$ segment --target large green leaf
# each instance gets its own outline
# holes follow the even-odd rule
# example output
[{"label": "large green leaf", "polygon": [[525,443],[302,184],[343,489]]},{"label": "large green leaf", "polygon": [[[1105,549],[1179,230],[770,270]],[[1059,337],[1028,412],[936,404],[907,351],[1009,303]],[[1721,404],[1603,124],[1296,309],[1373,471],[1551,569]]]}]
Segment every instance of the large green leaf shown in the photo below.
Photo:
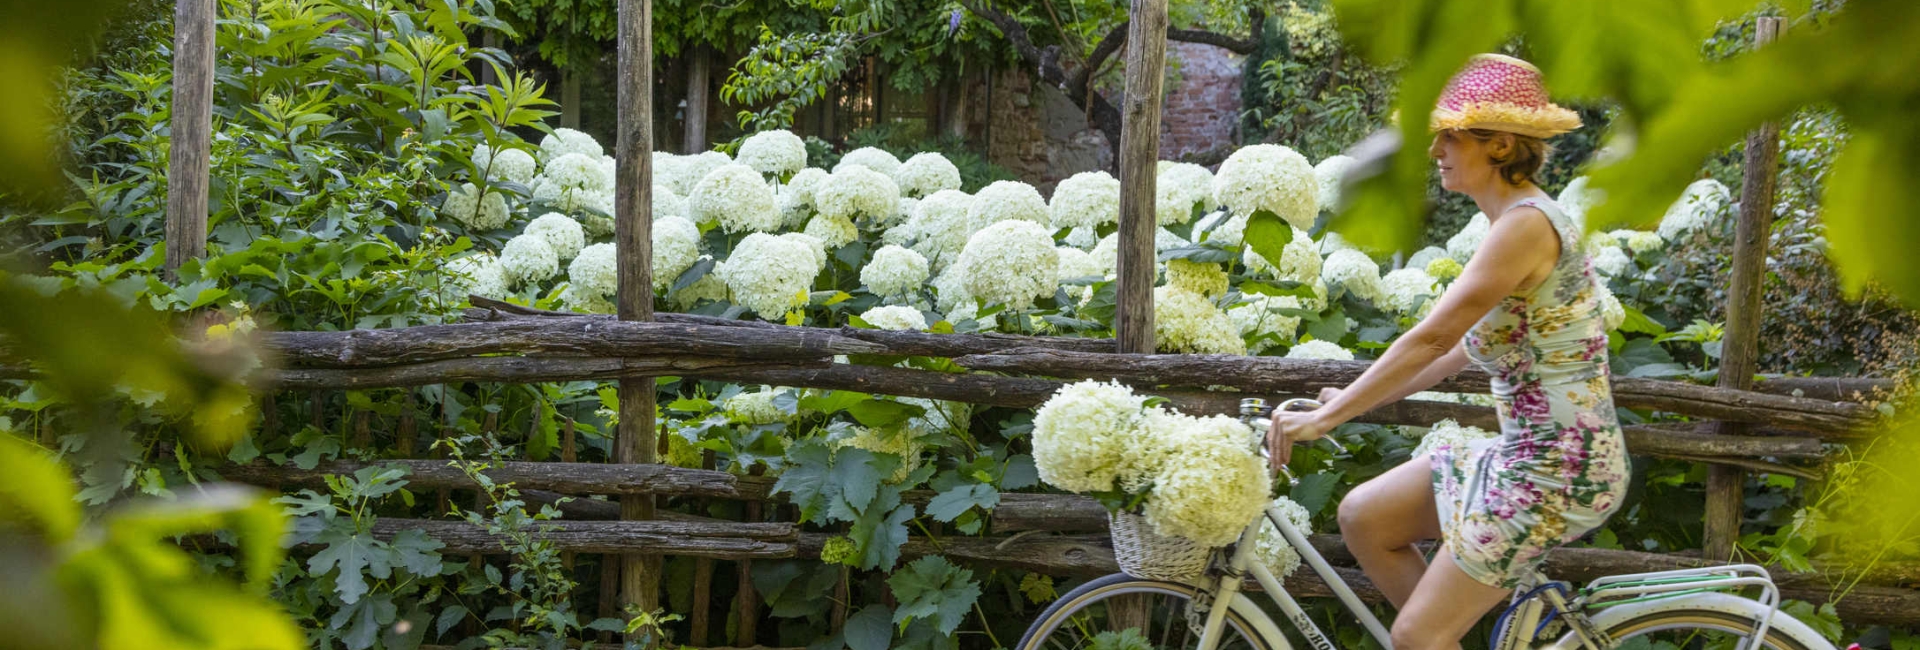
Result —
[{"label": "large green leaf", "polygon": [[999,493],[993,486],[982,483],[974,483],[955,486],[942,492],[931,499],[926,506],[926,514],[944,522],[950,522],[973,507],[989,510],[999,504]]},{"label": "large green leaf", "polygon": [[70,476],[45,450],[34,444],[10,435],[0,434],[0,476],[6,480],[0,480],[0,520],[15,525],[25,524],[27,529],[36,531],[49,542],[57,544],[72,538],[80,523],[81,512],[75,501],[75,490]]},{"label": "large green leaf", "polygon": [[982,592],[970,570],[957,567],[940,556],[927,556],[911,562],[902,570],[894,573],[887,581],[899,603],[892,618],[895,624],[903,624],[914,619],[929,620],[943,634],[952,634],[962,622]]},{"label": "large green leaf", "polygon": [[1254,252],[1263,258],[1275,263],[1282,259],[1283,250],[1293,239],[1292,227],[1271,211],[1257,210],[1249,219],[1244,231],[1243,240]]}]

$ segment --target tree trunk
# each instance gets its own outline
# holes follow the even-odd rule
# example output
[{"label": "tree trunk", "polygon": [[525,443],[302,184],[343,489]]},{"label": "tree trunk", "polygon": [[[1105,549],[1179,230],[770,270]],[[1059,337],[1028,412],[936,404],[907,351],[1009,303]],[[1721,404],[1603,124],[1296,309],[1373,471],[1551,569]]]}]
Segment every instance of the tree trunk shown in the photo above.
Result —
[{"label": "tree trunk", "polygon": [[711,50],[704,46],[690,46],[687,51],[688,67],[685,105],[683,118],[684,124],[683,153],[691,155],[705,151],[708,147],[707,124],[710,85],[709,80],[709,71],[712,55]]},{"label": "tree trunk", "polygon": [[210,183],[210,154],[214,81],[215,35],[218,7],[216,0],[179,0],[176,5],[171,126],[172,135],[168,163],[168,202],[165,223],[165,269],[169,277],[177,277],[177,270],[187,261],[203,258],[206,252]]}]

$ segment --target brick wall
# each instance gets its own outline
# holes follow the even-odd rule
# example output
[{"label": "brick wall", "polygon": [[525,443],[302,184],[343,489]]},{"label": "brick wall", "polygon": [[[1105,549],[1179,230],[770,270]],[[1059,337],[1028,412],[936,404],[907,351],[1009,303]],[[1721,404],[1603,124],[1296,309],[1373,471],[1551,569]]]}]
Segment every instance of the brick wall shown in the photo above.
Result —
[{"label": "brick wall", "polygon": [[1240,97],[1244,57],[1211,45],[1170,41],[1168,49],[1169,64],[1177,59],[1181,65],[1179,83],[1166,89],[1161,126],[1160,158],[1170,160],[1178,160],[1232,145],[1241,107]]}]

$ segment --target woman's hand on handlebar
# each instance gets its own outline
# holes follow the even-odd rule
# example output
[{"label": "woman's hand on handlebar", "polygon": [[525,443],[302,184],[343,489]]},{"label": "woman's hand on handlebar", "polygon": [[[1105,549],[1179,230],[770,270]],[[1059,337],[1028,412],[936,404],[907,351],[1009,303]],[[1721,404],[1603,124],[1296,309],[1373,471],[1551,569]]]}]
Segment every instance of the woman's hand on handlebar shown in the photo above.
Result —
[{"label": "woman's hand on handlebar", "polygon": [[1271,423],[1267,440],[1270,464],[1277,470],[1289,462],[1293,443],[1308,442],[1324,437],[1330,427],[1323,424],[1312,412],[1284,411],[1277,410],[1271,413]]},{"label": "woman's hand on handlebar", "polygon": [[1316,400],[1324,404],[1328,404],[1332,402],[1343,393],[1343,389],[1332,387],[1326,387],[1321,389]]}]

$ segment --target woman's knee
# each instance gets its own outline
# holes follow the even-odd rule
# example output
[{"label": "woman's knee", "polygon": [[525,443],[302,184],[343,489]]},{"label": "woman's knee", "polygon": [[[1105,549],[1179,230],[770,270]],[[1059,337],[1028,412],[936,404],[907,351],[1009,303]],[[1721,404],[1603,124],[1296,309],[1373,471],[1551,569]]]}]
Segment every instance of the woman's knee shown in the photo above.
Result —
[{"label": "woman's knee", "polygon": [[1371,485],[1364,483],[1352,490],[1339,502],[1337,510],[1337,522],[1342,534],[1349,537],[1371,528],[1374,520],[1379,516],[1378,500]]},{"label": "woman's knee", "polygon": [[1393,650],[1434,650],[1448,646],[1431,630],[1416,629],[1414,625],[1401,623],[1397,620],[1390,630],[1390,638]]}]

